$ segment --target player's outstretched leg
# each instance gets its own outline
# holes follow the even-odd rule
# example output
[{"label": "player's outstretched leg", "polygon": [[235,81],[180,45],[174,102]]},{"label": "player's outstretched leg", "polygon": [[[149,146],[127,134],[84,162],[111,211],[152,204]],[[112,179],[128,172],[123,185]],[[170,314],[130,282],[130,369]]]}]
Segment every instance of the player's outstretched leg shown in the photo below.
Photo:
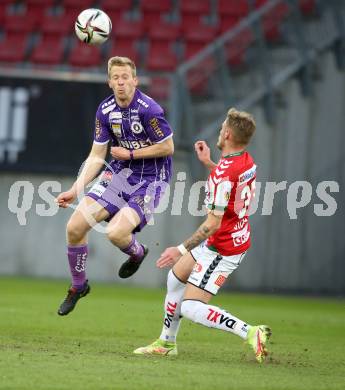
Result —
[{"label": "player's outstretched leg", "polygon": [[266,325],[259,325],[257,326],[253,326],[249,329],[247,339],[247,343],[252,346],[255,353],[256,359],[259,363],[263,362],[268,354],[267,343],[272,333],[271,329]]},{"label": "player's outstretched leg", "polygon": [[66,297],[60,306],[58,310],[58,314],[62,316],[65,315],[69,314],[74,308],[80,298],[84,297],[90,292],[91,288],[87,280],[82,288],[78,289],[74,287],[70,287],[67,293]]},{"label": "player's outstretched leg", "polygon": [[167,356],[176,355],[178,354],[177,350],[177,346],[176,343],[167,342],[160,339],[158,339],[151,344],[147,346],[138,348],[132,352],[135,354],[140,355],[156,355]]},{"label": "player's outstretched leg", "polygon": [[[124,262],[120,268],[118,273],[120,278],[127,278],[131,276],[138,270],[149,251],[148,247],[146,245],[140,244],[138,244],[142,247],[141,254],[131,255],[128,259],[128,260]],[[139,252],[140,250],[136,251]]]}]

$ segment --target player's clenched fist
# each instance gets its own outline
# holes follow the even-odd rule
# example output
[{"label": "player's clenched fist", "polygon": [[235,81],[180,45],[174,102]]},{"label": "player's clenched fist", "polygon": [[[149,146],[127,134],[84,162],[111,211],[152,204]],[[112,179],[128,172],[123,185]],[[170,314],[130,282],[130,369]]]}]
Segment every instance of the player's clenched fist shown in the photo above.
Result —
[{"label": "player's clenched fist", "polygon": [[57,196],[57,197],[55,200],[59,207],[66,208],[70,205],[69,204],[73,203],[76,198],[77,195],[74,190],[68,190],[70,191],[63,192]]},{"label": "player's clenched fist", "polygon": [[201,162],[205,162],[210,160],[210,149],[205,141],[197,141],[194,146],[198,157]]}]

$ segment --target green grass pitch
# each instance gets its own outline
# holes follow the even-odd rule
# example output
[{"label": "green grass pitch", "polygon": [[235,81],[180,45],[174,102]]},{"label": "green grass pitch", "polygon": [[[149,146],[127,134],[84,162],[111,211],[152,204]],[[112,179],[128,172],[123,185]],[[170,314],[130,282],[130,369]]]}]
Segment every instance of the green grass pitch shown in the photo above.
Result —
[{"label": "green grass pitch", "polygon": [[133,349],[148,344],[160,335],[164,289],[153,290],[92,283],[92,293],[80,301],[74,312],[66,317],[59,317],[55,312],[65,294],[68,282],[7,278],[2,277],[0,281],[0,389],[30,390],[71,389],[75,390],[126,389],[154,390],[185,389],[211,390],[234,389],[255,389],[328,390],[345,388],[345,300],[287,297],[250,294],[222,293],[211,302],[220,306],[250,323],[267,323],[272,327],[273,335],[269,348],[272,354],[264,364],[257,363],[251,350],[237,337],[225,332],[206,328],[183,319],[178,340],[179,352],[178,357],[145,357],[132,355]]}]

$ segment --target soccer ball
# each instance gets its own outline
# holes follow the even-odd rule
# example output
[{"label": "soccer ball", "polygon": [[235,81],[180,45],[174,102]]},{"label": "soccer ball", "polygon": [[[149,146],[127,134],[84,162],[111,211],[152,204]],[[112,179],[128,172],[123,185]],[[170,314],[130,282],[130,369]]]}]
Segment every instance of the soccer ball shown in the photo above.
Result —
[{"label": "soccer ball", "polygon": [[90,8],[85,10],[80,13],[75,23],[75,31],[78,38],[82,41],[89,44],[94,45],[98,45],[104,43],[108,38],[111,32],[112,24],[110,19],[107,14],[103,11],[98,9],[94,9]]}]

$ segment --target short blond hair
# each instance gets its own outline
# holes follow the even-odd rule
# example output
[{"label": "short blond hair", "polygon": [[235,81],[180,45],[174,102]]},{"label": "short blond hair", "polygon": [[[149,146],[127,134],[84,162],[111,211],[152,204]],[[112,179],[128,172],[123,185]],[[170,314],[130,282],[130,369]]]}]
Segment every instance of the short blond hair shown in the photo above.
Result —
[{"label": "short blond hair", "polygon": [[115,57],[111,57],[108,61],[108,75],[110,78],[110,72],[112,67],[115,66],[126,66],[126,65],[130,66],[130,67],[132,71],[132,76],[135,77],[136,77],[136,66],[134,62],[129,58],[128,57],[114,56]]},{"label": "short blond hair", "polygon": [[254,133],[256,128],[256,124],[254,119],[252,115],[247,112],[243,111],[239,111],[234,108],[230,108],[227,114],[226,121],[227,126],[231,128],[233,136],[234,142],[238,145],[245,145],[249,144],[251,138]]}]

